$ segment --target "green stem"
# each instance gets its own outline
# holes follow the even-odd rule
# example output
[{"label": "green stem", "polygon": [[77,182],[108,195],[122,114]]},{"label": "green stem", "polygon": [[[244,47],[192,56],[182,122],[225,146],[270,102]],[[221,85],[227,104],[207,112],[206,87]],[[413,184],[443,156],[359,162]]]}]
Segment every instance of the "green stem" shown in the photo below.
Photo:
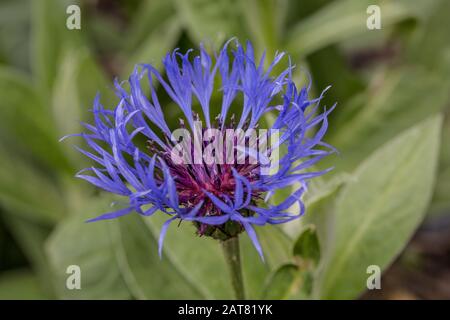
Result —
[{"label": "green stem", "polygon": [[239,241],[237,236],[222,242],[222,245],[224,253],[227,266],[230,274],[231,282],[235,295],[236,299],[241,300],[245,300],[245,293],[243,281],[242,270],[240,258]]}]

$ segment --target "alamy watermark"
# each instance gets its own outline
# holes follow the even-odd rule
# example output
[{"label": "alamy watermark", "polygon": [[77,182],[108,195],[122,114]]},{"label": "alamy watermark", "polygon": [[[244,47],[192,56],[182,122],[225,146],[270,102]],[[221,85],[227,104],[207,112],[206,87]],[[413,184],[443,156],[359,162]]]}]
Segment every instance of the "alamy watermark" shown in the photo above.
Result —
[{"label": "alamy watermark", "polygon": [[381,268],[377,265],[371,265],[367,267],[366,272],[366,273],[371,275],[367,278],[366,284],[367,288],[367,289],[372,290],[377,289],[381,289]]},{"label": "alamy watermark", "polygon": [[193,132],[185,128],[180,128],[173,131],[171,138],[174,145],[171,151],[171,159],[174,164],[178,165],[207,164],[205,165],[242,164],[253,164],[260,167],[260,174],[267,175],[277,171],[279,156],[278,147],[280,143],[280,130],[274,129],[226,129],[222,130],[214,128],[202,129],[202,121],[195,121]]},{"label": "alamy watermark", "polygon": [[80,290],[81,288],[81,270],[80,266],[76,265],[69,265],[66,270],[66,274],[70,275],[66,278],[66,288],[69,290]]},{"label": "alamy watermark", "polygon": [[77,5],[69,5],[66,9],[66,13],[69,15],[66,20],[66,25],[67,29],[72,30],[80,30],[81,28],[81,10],[79,6]]},{"label": "alamy watermark", "polygon": [[374,29],[380,30],[381,28],[381,10],[379,6],[377,5],[369,5],[367,8],[366,13],[369,15],[366,21],[366,25],[369,30],[376,30]]}]

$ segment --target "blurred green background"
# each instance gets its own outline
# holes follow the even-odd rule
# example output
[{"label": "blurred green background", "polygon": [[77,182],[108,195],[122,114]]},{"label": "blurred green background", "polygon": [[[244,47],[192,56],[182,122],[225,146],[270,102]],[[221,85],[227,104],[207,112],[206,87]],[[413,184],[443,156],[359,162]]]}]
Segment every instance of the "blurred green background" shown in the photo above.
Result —
[{"label": "blurred green background", "polygon": [[[90,163],[72,148],[80,141],[57,142],[62,135],[81,131],[79,120],[90,120],[89,110],[96,92],[100,92],[104,106],[114,107],[112,79],[126,79],[135,64],[145,62],[161,67],[161,59],[166,52],[177,47],[182,49],[197,48],[201,41],[209,48],[217,48],[226,40],[235,35],[240,41],[251,40],[260,55],[265,49],[269,58],[277,51],[288,51],[297,67],[296,76],[300,82],[304,80],[300,68],[312,74],[314,95],[332,84],[322,104],[329,106],[338,101],[338,107],[331,117],[327,141],[339,149],[340,155],[329,160],[336,168],[329,180],[351,174],[373,151],[405,130],[438,113],[445,115],[436,180],[432,183],[433,197],[419,231],[384,275],[382,291],[364,293],[362,289],[343,298],[412,298],[450,298],[450,126],[449,109],[450,75],[450,0],[158,0],[130,1],[0,0],[0,298],[78,299],[135,298],[228,298],[231,291],[223,270],[223,259],[215,242],[195,237],[187,226],[180,232],[168,232],[165,259],[158,260],[155,241],[162,219],[127,218],[119,221],[85,225],[82,221],[106,210],[113,199],[72,176]],[[268,259],[265,265],[261,264],[248,239],[243,239],[244,272],[250,297],[303,298],[301,294],[290,296],[270,296],[275,290],[266,289],[275,269],[290,262],[290,247],[297,227],[294,223],[290,230],[268,228],[258,231]],[[73,264],[81,266],[82,290],[66,289],[66,268]],[[370,30],[366,27],[367,7],[375,3],[381,7],[381,30]],[[68,30],[66,9],[72,3],[81,7],[81,30]],[[168,104],[169,122],[178,120]]]}]

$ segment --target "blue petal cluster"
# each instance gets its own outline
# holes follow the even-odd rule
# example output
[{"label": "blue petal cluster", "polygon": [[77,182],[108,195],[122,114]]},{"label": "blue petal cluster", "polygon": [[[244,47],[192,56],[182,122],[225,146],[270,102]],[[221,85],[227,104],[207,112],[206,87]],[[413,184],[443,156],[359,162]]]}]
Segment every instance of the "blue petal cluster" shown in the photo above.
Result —
[{"label": "blue petal cluster", "polygon": [[[293,66],[289,63],[287,68],[274,77],[273,70],[283,57],[283,53],[276,54],[269,66],[264,69],[264,55],[256,62],[252,44],[248,41],[245,48],[235,40],[230,40],[212,58],[201,45],[200,54],[193,57],[191,50],[182,55],[177,49],[163,58],[164,76],[153,66],[145,64],[137,66],[128,81],[114,83],[119,102],[113,110],[103,108],[97,95],[93,105],[94,124],[83,123],[86,132],[77,135],[83,137],[88,148],[78,150],[96,162],[96,166],[82,170],[77,176],[106,191],[126,197],[129,204],[126,208],[101,215],[89,221],[110,219],[135,212],[147,217],[158,211],[167,214],[169,218],[162,228],[159,242],[160,254],[164,237],[170,223],[176,219],[191,221],[206,225],[219,226],[230,220],[240,224],[252,240],[259,254],[263,256],[253,225],[277,224],[290,221],[302,215],[305,210],[302,200],[309,179],[319,176],[328,171],[313,171],[313,165],[336,150],[322,141],[327,129],[327,117],[333,108],[319,113],[319,103],[322,97],[311,100],[308,96],[310,86],[298,90],[292,78]],[[170,151],[172,130],[166,122],[167,102],[162,103],[161,92],[180,108],[189,129],[193,130],[196,116],[193,105],[197,104],[206,127],[214,127],[210,112],[212,94],[221,94],[221,112],[214,116],[220,130],[230,123],[230,107],[239,102],[241,112],[235,128],[255,128],[262,118],[271,113],[275,118],[272,128],[280,130],[281,134],[278,148],[282,148],[278,172],[268,175],[254,175],[250,178],[231,167],[234,184],[234,193],[222,195],[204,190],[204,199],[200,201],[183,202],[178,188],[178,176],[160,154]],[[282,203],[274,205],[260,198],[256,199],[255,194],[264,195],[266,200],[277,191],[285,188],[292,190]],[[143,138],[161,153],[153,153],[136,141]],[[214,206],[214,216],[205,211],[206,201]],[[293,212],[289,210],[295,203],[299,203],[299,212]],[[199,173],[197,179],[203,179]]]}]

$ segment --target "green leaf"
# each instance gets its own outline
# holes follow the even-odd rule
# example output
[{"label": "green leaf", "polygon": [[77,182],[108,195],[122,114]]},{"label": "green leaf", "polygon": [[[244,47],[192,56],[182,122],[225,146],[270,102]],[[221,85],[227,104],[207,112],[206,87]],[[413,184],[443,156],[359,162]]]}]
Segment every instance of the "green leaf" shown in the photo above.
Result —
[{"label": "green leaf", "polygon": [[[33,50],[31,55],[33,71],[39,91],[43,98],[46,99],[50,97],[59,67],[64,49],[68,46],[75,48],[81,45],[81,34],[80,30],[69,30],[66,26],[66,20],[68,16],[66,13],[67,6],[73,4],[80,4],[76,1],[60,0],[42,0],[38,2],[32,2],[32,40]],[[83,19],[81,22],[83,27]]]},{"label": "green leaf", "polygon": [[316,230],[314,225],[307,225],[302,232],[295,242],[293,249],[293,255],[299,258],[305,262],[311,261],[315,265],[317,265],[320,259],[320,247],[318,238]]},{"label": "green leaf", "polygon": [[[33,73],[39,93],[46,103],[56,105],[57,110],[68,111],[77,104],[87,110],[91,105],[96,91],[106,89],[107,85],[105,78],[90,52],[82,31],[85,25],[85,17],[82,10],[81,21],[81,30],[69,30],[66,26],[66,20],[69,16],[66,12],[66,8],[70,5],[77,5],[81,6],[79,1],[42,0],[38,5],[33,2],[32,11],[32,36],[33,44],[32,61]],[[81,120],[68,117],[65,122]],[[71,112],[69,116],[76,116]],[[63,105],[68,105],[66,110]],[[57,116],[58,121],[62,119]],[[74,109],[79,111],[79,107]],[[66,97],[65,101],[61,100]]]},{"label": "green leaf", "polygon": [[[338,174],[327,180],[321,178],[311,181],[309,190],[313,196],[305,197],[305,205],[307,209],[307,212],[304,217],[300,219],[301,225],[298,229],[303,230],[312,226],[314,227],[318,238],[320,254],[321,257],[328,256],[333,248],[333,236],[335,222],[334,207],[336,201],[336,197],[344,186],[352,180],[350,176],[346,174]],[[314,276],[316,278],[317,268],[314,269]],[[301,232],[297,234],[297,238],[301,236]]]},{"label": "green leaf", "polygon": [[[139,7],[134,15],[129,28],[127,31],[126,48],[127,52],[131,53],[136,51],[140,47],[142,47],[142,43],[151,41],[147,39],[153,35],[156,29],[159,29],[161,25],[164,25],[169,19],[175,15],[175,11],[173,1],[161,0],[145,0],[141,2]],[[145,46],[150,46],[149,43]]]},{"label": "green leaf", "polygon": [[[313,275],[312,271],[317,264],[320,258],[320,248],[314,225],[307,225],[303,230],[295,242],[293,246],[294,263],[286,261],[280,260],[283,264],[279,265],[278,268],[274,269],[267,279],[261,297],[263,299],[307,299],[312,291]],[[288,260],[292,260],[290,256]]]},{"label": "green leaf", "polygon": [[333,120],[334,130],[330,130],[328,142],[337,148],[340,153],[339,157],[329,157],[323,164],[336,166],[336,172],[343,170],[351,170],[373,150],[377,148],[400,132],[412,126],[426,118],[441,111],[445,106],[448,99],[448,82],[444,81],[443,75],[433,73],[418,65],[413,67],[406,67],[389,71],[382,76],[381,85],[377,88],[369,88],[363,96],[354,97],[356,106],[351,106],[352,102],[339,108],[337,115]]},{"label": "green leaf", "polygon": [[[222,251],[219,242],[210,238],[195,236],[195,230],[191,224],[183,223],[176,231],[171,233],[166,239],[165,250],[179,266],[183,267],[193,278],[195,282],[203,286],[202,290],[207,298],[224,299],[229,299],[233,296]],[[256,298],[260,293],[262,281],[270,270],[289,260],[289,249],[292,241],[277,227],[268,225],[256,229],[267,263],[262,262],[253,245],[245,233],[240,236],[241,257],[244,262],[243,267],[244,280],[248,296]],[[151,225],[162,225],[162,217],[154,217],[145,221]],[[198,261],[205,261],[200,267]],[[180,247],[180,243],[185,244]],[[198,250],[199,246],[203,250]],[[222,276],[218,277],[219,272]]]},{"label": "green leaf", "polygon": [[261,299],[276,299],[278,300],[287,298],[292,287],[296,287],[299,280],[298,275],[299,271],[297,266],[293,264],[287,264],[279,267],[270,277],[267,282],[262,294]]},{"label": "green leaf", "polygon": [[419,63],[428,67],[435,72],[448,74],[450,71],[450,42],[448,39],[448,33],[443,23],[447,19],[450,8],[450,2],[443,0],[429,1],[433,4],[430,9],[426,20],[417,30],[411,43],[406,52],[408,62],[415,64]]},{"label": "green leaf", "polygon": [[53,89],[52,96],[52,105],[53,117],[61,135],[80,132],[82,129],[80,121],[92,118],[92,113],[88,112],[92,107],[94,99],[98,92],[101,96],[102,104],[108,106],[113,100],[113,91],[110,83],[103,72],[97,64],[89,50],[85,47],[77,48],[76,49],[67,47],[62,54],[60,67],[56,76],[56,82]]},{"label": "green leaf", "polygon": [[[437,4],[422,27],[417,31],[408,51],[408,62],[412,64],[421,63],[435,73],[444,75],[444,81],[438,86],[444,90],[449,91],[450,87],[449,75],[450,73],[450,42],[448,39],[448,33],[442,24],[450,9],[450,2],[440,0]],[[443,128],[440,159],[439,164],[439,172],[436,186],[431,208],[429,213],[436,214],[444,214],[450,211],[450,147],[450,118],[447,110],[446,117]],[[445,105],[448,111],[448,103]]]},{"label": "green leaf", "polygon": [[303,269],[297,265],[292,263],[290,264],[284,264],[274,271],[267,280],[262,294],[261,299],[273,300],[288,299],[308,299],[312,284],[312,273]]},{"label": "green leaf", "polygon": [[236,0],[218,0],[214,1],[204,0],[174,0],[176,5],[177,14],[186,27],[188,32],[194,43],[205,42],[209,44],[219,44],[231,37],[240,35],[242,19],[238,10],[239,6]]},{"label": "green leaf", "polygon": [[15,240],[31,264],[38,278],[41,289],[50,297],[54,297],[54,291],[50,281],[52,274],[50,270],[49,264],[44,251],[44,243],[50,232],[50,226],[40,224],[33,220],[18,215],[14,212],[5,212],[2,217]]},{"label": "green leaf", "polygon": [[263,248],[263,252],[268,260],[267,264],[263,262],[257,252],[252,242],[246,233],[240,234],[241,261],[242,260],[243,275],[247,297],[249,299],[255,299],[260,296],[264,286],[264,281],[276,265],[270,262],[270,257],[274,256],[274,252],[268,252],[272,250],[276,250],[277,245],[270,247],[273,243],[265,240],[264,236],[261,232],[266,226],[259,228],[255,228],[260,242]]},{"label": "green leaf", "polygon": [[447,113],[444,123],[441,141],[441,151],[439,163],[439,171],[436,185],[432,203],[430,210],[430,214],[448,214],[450,207],[450,196],[449,198],[450,190],[450,148],[447,147],[450,145],[450,117]]},{"label": "green leaf", "polygon": [[[59,297],[66,299],[125,299],[130,298],[130,294],[118,267],[115,254],[115,248],[120,240],[114,235],[109,233],[108,222],[84,223],[87,218],[112,210],[108,205],[108,200],[103,197],[96,199],[85,199],[84,210],[72,215],[59,224],[50,237],[47,242],[46,250],[53,273],[53,283]],[[66,286],[66,281],[70,274],[65,273],[70,265],[79,265],[81,272],[81,289],[69,290]]]},{"label": "green leaf", "polygon": [[158,255],[158,247],[156,237],[145,224],[141,217],[136,214],[132,214],[110,222],[112,234],[120,240],[116,248],[116,252],[119,266],[122,274],[133,296],[139,299],[197,299],[204,298],[196,283],[192,282],[189,274],[185,274],[183,269],[178,269],[169,256],[164,256],[161,260]]},{"label": "green leaf", "polygon": [[[170,228],[164,242],[163,260],[168,259],[176,266],[178,270],[183,270],[186,277],[190,278],[191,282],[196,283],[203,296],[208,299],[230,299],[233,295],[230,284],[227,277],[227,271],[224,258],[218,241],[211,238],[197,236],[193,225],[188,222],[182,222],[178,227],[176,221]],[[162,225],[168,219],[164,214],[159,212],[150,218],[144,219],[145,223],[150,229],[153,235],[158,236]]]},{"label": "green leaf", "polygon": [[67,52],[64,56],[57,74],[52,96],[52,106],[54,118],[60,134],[62,136],[67,134],[76,133],[80,131],[79,121],[81,120],[81,104],[77,90],[77,83],[76,79],[78,75],[78,69],[80,62],[80,57],[77,50],[67,50]]},{"label": "green leaf", "polygon": [[[139,254],[147,257],[145,268],[160,273],[159,268],[164,266],[168,278],[172,275],[176,279],[183,277],[182,283],[194,284],[195,294],[192,298],[200,296],[209,299],[229,299],[233,297],[223,254],[219,242],[207,237],[200,237],[196,235],[194,226],[188,222],[182,222],[178,227],[176,221],[170,226],[165,240],[162,261],[157,256],[156,240],[159,236],[159,230],[167,218],[164,214],[160,213],[143,220],[148,230],[138,226],[142,224],[136,217],[133,228],[140,229],[141,239],[135,239],[136,247],[141,246],[146,251]],[[244,233],[240,237],[241,254],[243,263],[243,272],[247,295],[254,298],[259,297],[264,280],[270,271],[289,259],[289,249],[292,242],[277,228],[268,226],[263,228],[258,228],[257,232],[267,260],[266,265],[262,262],[250,240]],[[135,256],[140,253],[130,248],[119,254],[121,265],[125,266],[122,270],[129,280],[130,287],[134,288],[135,295],[140,298],[158,297],[161,290],[167,291],[167,297],[179,297],[194,293],[180,292],[181,287],[171,288],[169,284],[163,289],[159,288],[159,282],[152,281],[152,273],[140,274],[140,266],[134,265]],[[125,237],[124,246],[126,239],[137,232],[128,231],[121,234]],[[120,225],[129,222],[120,220]],[[168,282],[173,283],[174,280],[164,280]],[[149,280],[139,280],[144,278]]]},{"label": "green leaf", "polygon": [[57,185],[46,175],[31,164],[11,154],[5,149],[0,146],[0,201],[4,209],[10,213],[23,216],[35,223],[42,223],[50,225],[58,221],[65,214],[65,204]]},{"label": "green leaf", "polygon": [[60,145],[58,143],[58,136],[47,109],[44,105],[42,100],[33,88],[31,83],[26,75],[15,70],[4,67],[0,67],[0,142],[4,145],[8,146],[10,153],[20,153],[24,155],[32,157],[53,170],[58,169],[68,170],[70,168],[67,160],[61,151]]},{"label": "green leaf", "polygon": [[0,62],[24,69],[29,69],[29,56],[28,56],[30,44],[29,37],[30,1],[5,0],[0,3]]},{"label": "green leaf", "polygon": [[27,270],[15,270],[11,271],[0,273],[0,300],[13,300],[17,299],[22,300],[27,300],[46,299],[50,298],[41,288],[39,282],[37,278],[31,271]]},{"label": "green leaf", "polygon": [[333,1],[328,5],[323,7],[310,16],[302,20],[290,31],[287,41],[288,52],[297,55],[305,56],[317,50],[363,33],[370,32],[378,32],[369,30],[366,25],[366,21],[368,17],[366,10],[369,5],[379,5],[382,15],[382,29],[386,27],[404,20],[408,18],[417,16],[420,11],[418,7],[425,6],[417,1],[413,4],[409,1],[391,1],[387,2],[383,1],[365,0],[344,0],[340,1]]},{"label": "green leaf", "polygon": [[291,254],[290,249],[292,245],[292,239],[285,234],[282,229],[276,226],[266,224],[268,225],[263,226],[256,229],[261,245],[263,249],[266,260],[266,262],[271,270],[278,268],[281,264],[285,263],[291,260]]},{"label": "green leaf", "polygon": [[435,116],[403,133],[380,148],[358,167],[354,174],[356,180],[347,184],[342,191],[336,203],[334,217],[335,221],[334,230],[330,235],[333,246],[330,257],[325,257],[318,294],[321,298],[343,299],[354,298],[365,288],[367,276],[366,270],[369,265],[377,265],[383,269],[399,254],[424,216],[433,190],[439,149],[439,142],[442,116]]},{"label": "green leaf", "polygon": [[[341,105],[345,105],[346,103],[351,97],[365,89],[365,85],[360,76],[349,66],[348,59],[344,53],[339,50],[338,45],[332,45],[319,50],[308,56],[308,60],[312,77],[314,83],[314,87],[320,91],[332,84],[331,90],[328,90],[321,101],[321,105],[326,106],[331,106],[337,103],[339,108]],[[336,75],[339,75],[339,81],[336,81]]]},{"label": "green leaf", "polygon": [[241,10],[243,13],[247,27],[250,33],[253,44],[261,53],[264,49],[268,51],[268,57],[272,57],[279,48],[284,32],[284,20],[288,4],[287,0],[245,0],[240,2],[241,6]]},{"label": "green leaf", "polygon": [[349,174],[344,172],[333,175],[328,179],[325,179],[325,176],[315,179],[310,182],[308,186],[308,191],[305,195],[304,201],[307,208],[311,208],[313,206],[317,203],[333,195],[338,191],[341,186],[349,181],[354,178]]},{"label": "green leaf", "polygon": [[[100,67],[96,62],[89,49],[83,46],[76,48],[72,48],[67,46],[61,54],[61,61],[59,69],[56,76],[51,99],[51,110],[54,122],[58,132],[57,139],[63,136],[84,131],[84,129],[81,125],[81,121],[91,122],[93,117],[91,111],[95,95],[99,94],[101,98],[101,103],[108,108],[116,102],[111,85],[106,76]],[[73,167],[79,168],[89,166],[88,159],[72,146],[79,143],[83,139],[72,137],[60,143],[59,146],[64,152],[66,157],[71,161]]]},{"label": "green leaf", "polygon": [[[283,225],[283,229],[288,235],[294,239],[298,238],[304,228],[310,224],[321,227],[316,230],[320,233],[323,231],[319,222],[329,206],[330,201],[336,194],[343,184],[347,182],[351,178],[349,174],[345,173],[338,173],[333,175],[329,179],[325,179],[325,177],[319,177],[310,181],[308,186],[308,190],[303,199],[305,205],[306,211],[305,215],[299,219],[293,221]],[[297,212],[298,208],[294,206],[292,207],[293,212]]]},{"label": "green leaf", "polygon": [[158,68],[162,68],[162,59],[168,51],[174,47],[178,40],[181,34],[181,28],[180,21],[173,16],[165,21],[161,22],[161,24],[151,31],[128,59],[128,62],[122,74],[128,75],[132,72],[135,65],[143,63],[149,63]]},{"label": "green leaf", "polygon": [[332,120],[333,124],[328,132],[328,142],[334,145],[341,153],[341,157],[331,160],[338,170],[351,170],[373,150],[396,135],[403,130],[412,126],[429,116],[440,111],[445,108],[449,100],[448,92],[450,88],[450,49],[445,44],[448,36],[437,21],[442,21],[441,15],[446,12],[445,7],[436,4],[443,1],[429,1],[422,4],[421,20],[412,41],[408,46],[403,64],[395,68],[378,69],[377,73],[372,76],[372,80],[366,92],[357,95],[342,105],[338,102],[338,106]]}]

